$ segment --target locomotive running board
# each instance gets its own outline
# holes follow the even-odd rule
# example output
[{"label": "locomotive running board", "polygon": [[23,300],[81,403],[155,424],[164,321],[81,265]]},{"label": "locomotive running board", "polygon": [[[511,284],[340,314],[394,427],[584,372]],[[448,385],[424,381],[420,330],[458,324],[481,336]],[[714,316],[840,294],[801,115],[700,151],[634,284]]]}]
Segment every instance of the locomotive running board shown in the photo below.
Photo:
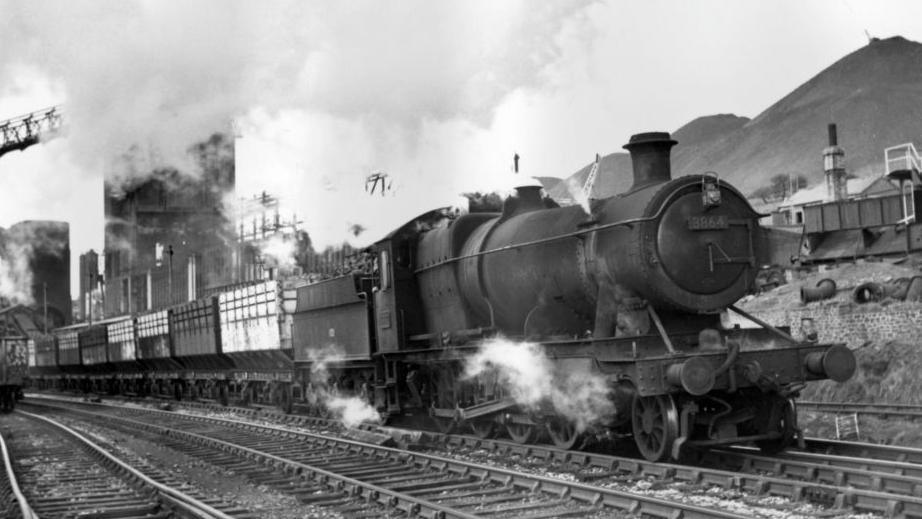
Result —
[{"label": "locomotive running board", "polygon": [[500,412],[518,405],[512,398],[504,398],[503,399],[493,400],[474,405],[470,407],[464,408],[449,409],[445,408],[431,408],[430,414],[434,416],[447,417],[453,417],[460,421],[475,419]]}]

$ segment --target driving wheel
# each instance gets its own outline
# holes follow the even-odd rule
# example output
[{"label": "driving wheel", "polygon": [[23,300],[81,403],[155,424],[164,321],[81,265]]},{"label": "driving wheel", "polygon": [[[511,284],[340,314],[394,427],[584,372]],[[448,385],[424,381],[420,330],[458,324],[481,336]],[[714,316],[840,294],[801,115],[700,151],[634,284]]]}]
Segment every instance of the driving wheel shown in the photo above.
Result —
[{"label": "driving wheel", "polygon": [[511,422],[506,424],[506,430],[512,440],[517,443],[522,444],[527,444],[532,443],[536,435],[536,428],[534,425]]},{"label": "driving wheel", "polygon": [[635,442],[640,452],[649,461],[661,461],[670,455],[672,446],[679,433],[678,412],[673,398],[669,395],[641,396],[634,396],[632,407],[632,425]]},{"label": "driving wheel", "polygon": [[570,420],[563,418],[556,417],[551,419],[546,423],[547,432],[555,446],[559,448],[568,450],[581,448],[585,438],[583,434],[577,430],[576,424]]},{"label": "driving wheel", "polygon": [[495,436],[496,428],[496,422],[491,419],[484,419],[482,420],[471,420],[470,425],[471,429],[475,436],[481,439],[488,439]]},{"label": "driving wheel", "polygon": [[778,438],[760,440],[754,441],[763,453],[771,455],[776,454],[780,452],[792,444],[795,438],[796,434],[797,425],[796,421],[797,415],[795,402],[791,399],[782,399],[778,398],[773,404],[771,410],[771,417],[768,423],[777,424],[777,430],[780,434]]}]

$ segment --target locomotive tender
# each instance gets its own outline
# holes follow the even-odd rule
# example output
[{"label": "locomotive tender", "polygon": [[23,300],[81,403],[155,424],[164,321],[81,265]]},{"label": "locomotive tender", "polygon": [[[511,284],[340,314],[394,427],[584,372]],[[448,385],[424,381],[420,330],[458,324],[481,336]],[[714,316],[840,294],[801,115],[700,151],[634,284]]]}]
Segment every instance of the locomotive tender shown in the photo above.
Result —
[{"label": "locomotive tender", "polygon": [[[737,190],[713,174],[670,178],[670,134],[657,132],[634,135],[627,145],[634,165],[634,183],[625,194],[592,201],[588,212],[579,206],[562,207],[541,198],[539,187],[523,187],[507,200],[501,214],[474,213],[458,216],[443,210],[430,211],[395,230],[370,248],[376,258],[374,272],[356,273],[316,283],[288,285],[265,283],[262,311],[245,301],[232,313],[226,293],[164,311],[162,317],[136,316],[119,333],[107,322],[107,339],[92,338],[88,328],[76,333],[77,357],[72,356],[68,328],[56,332],[57,369],[73,374],[137,380],[174,387],[178,395],[227,394],[228,382],[261,389],[285,407],[310,396],[312,369],[330,347],[337,358],[322,360],[338,390],[366,399],[392,421],[425,418],[445,430],[468,427],[483,438],[503,429],[517,442],[528,443],[546,434],[560,447],[574,448],[586,434],[631,433],[642,455],[651,460],[678,457],[683,447],[753,442],[768,452],[786,447],[797,436],[795,398],[808,380],[847,380],[855,370],[855,356],[843,345],[802,341],[763,323],[756,329],[723,328],[720,315],[735,303],[752,285],[763,253],[757,214]],[[605,381],[615,413],[591,424],[576,423],[545,405],[523,406],[489,373],[474,378],[462,375],[466,361],[486,342],[496,337],[538,343],[558,374],[577,370]],[[89,354],[100,344],[108,344],[108,357]]]}]

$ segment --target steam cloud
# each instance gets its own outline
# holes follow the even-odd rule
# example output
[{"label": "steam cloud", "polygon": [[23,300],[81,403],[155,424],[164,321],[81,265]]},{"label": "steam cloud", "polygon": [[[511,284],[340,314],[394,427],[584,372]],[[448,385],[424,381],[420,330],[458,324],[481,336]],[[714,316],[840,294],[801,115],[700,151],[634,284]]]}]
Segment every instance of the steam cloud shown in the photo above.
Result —
[{"label": "steam cloud", "polygon": [[17,304],[31,305],[33,301],[31,292],[32,274],[29,264],[31,256],[31,246],[27,244],[9,243],[4,247],[0,256],[0,308],[8,304]]},{"label": "steam cloud", "polygon": [[[554,1],[537,5],[523,0],[498,2],[485,0],[451,3],[417,0],[386,4],[367,0],[333,3],[289,1],[259,2],[203,0],[188,2],[120,1],[23,2],[0,0],[0,85],[9,85],[26,67],[47,78],[65,95],[68,156],[88,174],[146,175],[153,167],[172,166],[187,172],[196,172],[185,150],[217,131],[237,131],[253,149],[250,186],[242,169],[237,176],[242,195],[264,190],[289,196],[288,206],[305,214],[305,227],[319,246],[338,243],[348,236],[348,221],[371,227],[368,238],[461,192],[497,188],[472,183],[472,173],[488,179],[505,170],[506,152],[494,171],[472,171],[470,159],[498,146],[481,140],[498,106],[516,92],[548,85],[548,68],[561,58],[563,40],[592,32],[586,13],[589,0]],[[395,197],[369,204],[361,220],[356,217],[356,197],[362,192],[364,176],[381,169],[392,174]],[[432,185],[447,184],[442,193],[431,193]],[[453,145],[462,139],[469,144],[460,150]],[[385,223],[372,215],[388,215]]]},{"label": "steam cloud", "polygon": [[[7,231],[0,229],[0,308],[10,304],[31,305],[35,302],[33,298],[33,282],[32,261],[35,254],[59,257],[67,246],[66,239],[67,231],[57,227],[52,228],[27,222],[23,222]],[[57,236],[58,231],[63,234]]]},{"label": "steam cloud", "polygon": [[341,393],[340,389],[335,382],[331,382],[329,367],[331,363],[340,361],[345,358],[344,352],[338,346],[331,344],[321,349],[309,351],[309,355],[312,362],[310,375],[312,387],[309,391],[308,398],[315,399],[312,403],[324,406],[340,421],[348,427],[354,427],[364,422],[381,423],[381,417],[368,401],[360,396]]},{"label": "steam cloud", "polygon": [[294,238],[287,238],[281,235],[277,234],[267,239],[260,247],[262,255],[269,259],[272,264],[281,268],[292,268],[295,264],[296,243]]},{"label": "steam cloud", "polygon": [[527,409],[536,409],[548,403],[556,413],[571,420],[581,433],[591,424],[604,422],[614,416],[615,408],[609,396],[608,384],[600,374],[584,370],[569,371],[556,368],[555,363],[544,354],[541,346],[535,343],[510,341],[502,338],[497,338],[484,343],[476,355],[468,359],[465,366],[465,377],[472,377],[497,375],[500,383],[517,403]]}]

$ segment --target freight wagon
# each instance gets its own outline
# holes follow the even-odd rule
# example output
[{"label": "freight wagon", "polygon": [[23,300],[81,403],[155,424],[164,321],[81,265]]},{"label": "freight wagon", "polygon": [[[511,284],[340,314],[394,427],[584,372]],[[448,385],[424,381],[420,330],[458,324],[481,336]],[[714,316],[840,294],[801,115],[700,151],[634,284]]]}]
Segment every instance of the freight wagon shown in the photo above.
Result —
[{"label": "freight wagon", "polygon": [[14,408],[16,400],[22,388],[24,379],[27,375],[28,365],[28,337],[23,336],[19,337],[8,336],[0,339],[0,410],[7,413]]},{"label": "freight wagon", "polygon": [[168,396],[174,398],[209,398],[226,402],[235,397],[244,403],[258,401],[278,403],[290,409],[292,372],[290,317],[280,310],[281,286],[278,281],[259,281],[230,287],[211,295],[162,310],[131,316],[121,316],[93,323],[83,323],[57,329],[35,340],[35,359],[30,364],[37,387],[116,394]]}]

